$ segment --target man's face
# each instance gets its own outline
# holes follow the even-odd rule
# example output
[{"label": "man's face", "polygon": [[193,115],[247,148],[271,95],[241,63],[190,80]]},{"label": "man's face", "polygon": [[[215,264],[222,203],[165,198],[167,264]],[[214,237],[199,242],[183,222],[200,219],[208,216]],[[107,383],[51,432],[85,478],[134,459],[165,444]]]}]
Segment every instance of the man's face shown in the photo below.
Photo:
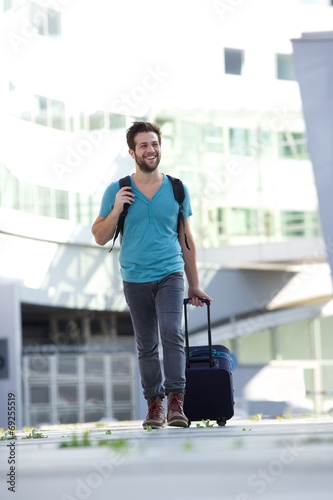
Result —
[{"label": "man's face", "polygon": [[130,150],[130,154],[135,160],[141,172],[146,173],[150,173],[154,171],[158,166],[160,162],[161,156],[161,150],[157,134],[153,132],[143,132],[135,135],[135,151]]}]

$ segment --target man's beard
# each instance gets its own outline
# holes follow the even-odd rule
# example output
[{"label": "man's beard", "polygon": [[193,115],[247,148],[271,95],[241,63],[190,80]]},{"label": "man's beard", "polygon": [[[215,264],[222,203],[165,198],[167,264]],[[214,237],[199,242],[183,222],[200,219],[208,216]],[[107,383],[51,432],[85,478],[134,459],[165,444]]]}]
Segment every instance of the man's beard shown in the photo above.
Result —
[{"label": "man's beard", "polygon": [[141,172],[146,173],[150,173],[156,170],[160,162],[160,158],[162,158],[158,155],[156,155],[156,158],[155,162],[157,162],[152,166],[151,166],[146,162],[144,158],[142,158],[138,157],[134,152],[135,158],[135,160]]}]

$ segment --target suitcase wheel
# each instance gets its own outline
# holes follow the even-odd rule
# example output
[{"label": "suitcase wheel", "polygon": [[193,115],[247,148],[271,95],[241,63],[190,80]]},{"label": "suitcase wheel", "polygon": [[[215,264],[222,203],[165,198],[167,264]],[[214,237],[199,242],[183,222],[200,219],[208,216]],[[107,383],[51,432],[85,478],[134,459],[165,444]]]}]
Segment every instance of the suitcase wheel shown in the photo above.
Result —
[{"label": "suitcase wheel", "polygon": [[224,417],[221,417],[217,418],[217,424],[220,426],[225,426],[226,424],[226,419]]}]

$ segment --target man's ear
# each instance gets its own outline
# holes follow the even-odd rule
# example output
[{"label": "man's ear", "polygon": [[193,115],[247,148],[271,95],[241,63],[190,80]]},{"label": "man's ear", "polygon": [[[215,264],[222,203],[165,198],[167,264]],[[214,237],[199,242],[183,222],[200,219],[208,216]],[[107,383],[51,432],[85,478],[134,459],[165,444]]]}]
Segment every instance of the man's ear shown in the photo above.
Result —
[{"label": "man's ear", "polygon": [[129,153],[132,158],[135,159],[135,154],[133,150],[129,149]]}]

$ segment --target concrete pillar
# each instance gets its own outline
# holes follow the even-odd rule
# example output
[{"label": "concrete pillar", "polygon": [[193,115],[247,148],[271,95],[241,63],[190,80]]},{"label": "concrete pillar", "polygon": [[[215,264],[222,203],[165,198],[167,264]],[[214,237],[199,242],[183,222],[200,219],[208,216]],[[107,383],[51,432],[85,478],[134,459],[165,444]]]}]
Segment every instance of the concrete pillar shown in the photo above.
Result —
[{"label": "concrete pillar", "polygon": [[15,411],[15,422],[16,428],[22,428],[23,420],[22,383],[22,332],[21,311],[17,284],[10,284],[0,285],[0,386],[0,396],[1,400],[0,407],[0,427],[8,429],[8,393],[13,394],[15,399],[15,410],[13,405],[11,405],[11,411]]},{"label": "concrete pillar", "polygon": [[[318,198],[320,217],[326,246],[327,258],[331,268],[331,272],[333,276],[333,199],[332,195],[333,181],[333,143],[332,139],[333,133],[333,105],[332,92],[333,70],[332,60],[333,56],[333,32],[324,33],[304,33],[301,39],[292,40],[293,46],[295,68],[301,94],[303,111],[306,125],[308,148],[312,162]],[[295,186],[295,193],[298,187]]]}]

